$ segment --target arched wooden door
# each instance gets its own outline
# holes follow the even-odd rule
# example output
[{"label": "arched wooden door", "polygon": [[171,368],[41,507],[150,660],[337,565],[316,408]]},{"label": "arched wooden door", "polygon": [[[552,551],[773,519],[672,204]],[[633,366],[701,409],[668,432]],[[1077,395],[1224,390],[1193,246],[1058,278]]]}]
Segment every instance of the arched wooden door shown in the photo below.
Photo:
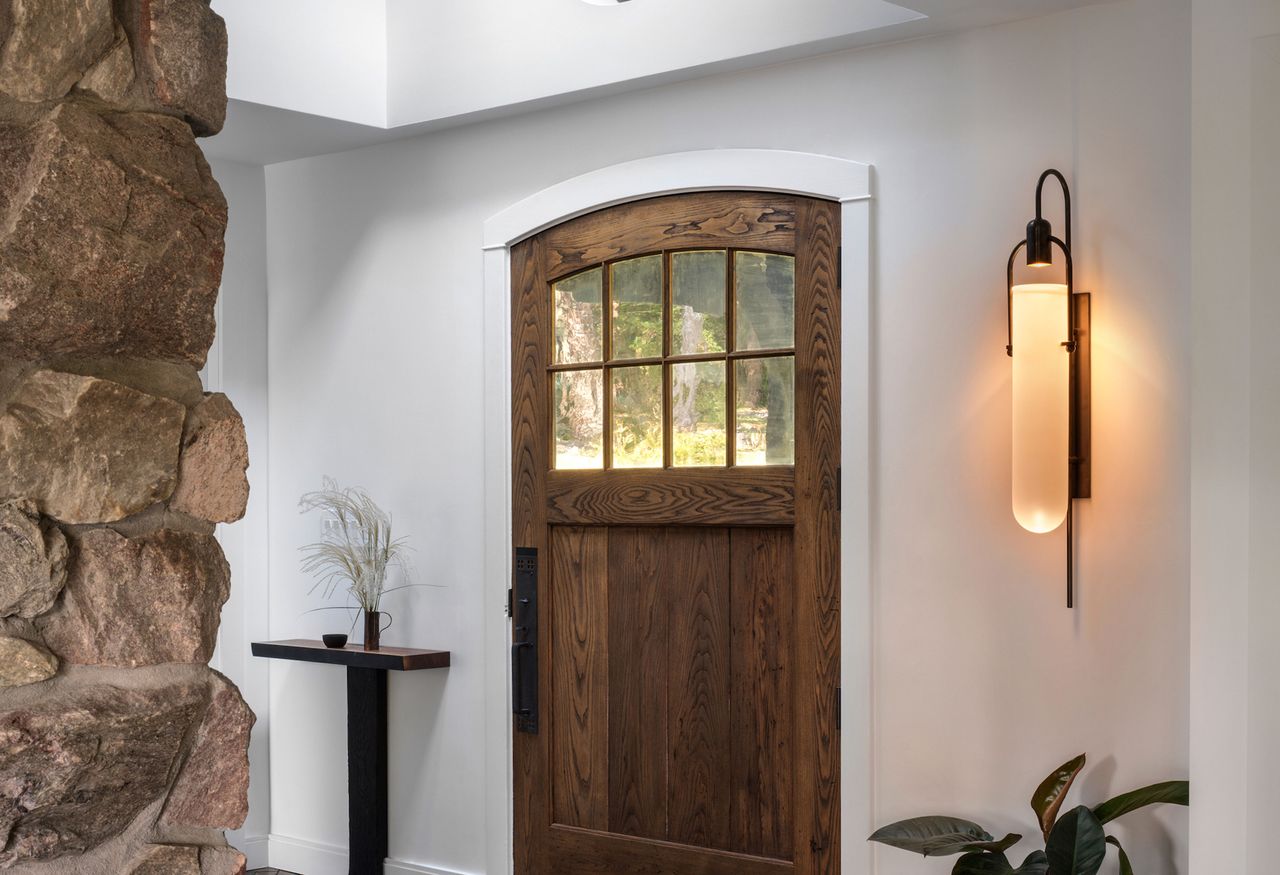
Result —
[{"label": "arched wooden door", "polygon": [[838,700],[839,654],[839,207],[834,203],[779,194],[719,192],[653,198],[582,216],[522,242],[513,249],[513,543],[519,554],[513,616],[515,855],[517,875],[760,875],[839,872]]}]

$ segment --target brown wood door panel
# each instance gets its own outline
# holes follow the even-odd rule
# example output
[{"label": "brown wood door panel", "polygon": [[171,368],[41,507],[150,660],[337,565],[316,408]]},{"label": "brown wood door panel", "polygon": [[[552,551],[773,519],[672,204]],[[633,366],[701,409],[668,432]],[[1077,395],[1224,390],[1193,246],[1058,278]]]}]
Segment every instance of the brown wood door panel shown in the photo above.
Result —
[{"label": "brown wood door panel", "polygon": [[790,639],[781,630],[791,622],[792,535],[790,529],[591,527],[551,528],[552,670],[552,823],[777,858],[789,857],[790,838]]},{"label": "brown wood door panel", "polygon": [[571,872],[575,875],[746,875],[789,875],[797,870],[793,863],[777,860],[765,860],[732,852],[697,849],[674,843],[604,833],[557,825],[551,827],[548,833],[550,854],[557,862],[553,872]]},{"label": "brown wood door panel", "polygon": [[669,610],[663,552],[666,531],[656,528],[611,528],[609,550],[611,609],[609,620],[610,650],[610,792],[609,831],[632,836],[666,839],[668,820],[668,686],[666,673],[654,669],[664,664],[668,646]]},{"label": "brown wood door panel", "polygon": [[608,635],[609,594],[608,589],[608,531],[602,528],[558,527],[551,528],[552,676],[551,700],[553,709],[552,760],[554,822],[594,829],[608,829],[609,780]]},{"label": "brown wood door panel", "polygon": [[730,721],[730,623],[729,538],[727,529],[668,528],[664,547],[670,609],[667,662],[669,698],[669,841],[716,849],[729,849],[730,795],[727,791],[732,735]]},{"label": "brown wood door panel", "polygon": [[840,610],[838,486],[839,468],[840,401],[839,384],[840,315],[837,276],[839,216],[836,204],[806,199],[800,203],[798,221],[807,231],[797,239],[797,275],[803,270],[813,292],[812,305],[797,309],[796,338],[805,338],[808,354],[797,358],[796,421],[805,423],[810,451],[797,455],[796,485],[798,513],[795,530],[796,578],[806,582],[805,596],[797,600],[796,674],[799,689],[795,713],[815,715],[796,729],[796,759],[808,769],[813,792],[796,794],[795,821],[798,851],[806,842],[813,850],[814,873],[839,873],[838,843],[839,839],[839,762],[838,709]]},{"label": "brown wood door panel", "polygon": [[794,469],[788,467],[739,469],[732,480],[726,480],[722,471],[703,469],[678,469],[647,471],[611,471],[606,479],[594,471],[553,471],[547,476],[547,519],[552,524],[598,525],[603,524],[729,526],[794,525]]},{"label": "brown wood door panel", "polygon": [[[538,547],[542,571],[539,611],[540,732],[515,734],[515,856],[518,875],[761,875],[785,872],[838,874],[838,739],[835,727],[839,656],[839,599],[837,477],[839,458],[839,301],[836,280],[838,209],[834,204],[790,196],[729,192],[652,199],[581,217],[524,242],[513,249],[513,531],[516,545]],[[693,247],[794,253],[794,348],[764,354],[794,356],[794,465],[555,471],[550,378],[552,279],[610,259]],[[734,349],[731,290],[726,361],[758,354]],[[670,429],[671,388],[662,395],[664,427]],[[663,276],[663,308],[671,306],[670,276]],[[726,405],[738,397],[730,375]],[[733,410],[726,410],[728,434],[734,436]],[[673,459],[669,431],[664,459]]]},{"label": "brown wood door panel", "polygon": [[[546,523],[545,470],[549,453],[549,435],[542,426],[548,381],[543,364],[546,346],[545,333],[552,309],[544,288],[543,242],[535,237],[514,248],[511,255],[513,370],[512,395],[512,429],[513,543],[534,548],[545,558],[549,544]],[[513,838],[514,869],[519,873],[546,872],[546,843],[535,838],[539,823],[549,815],[550,788],[549,733],[530,734],[518,732],[513,735],[513,806],[516,813]],[[551,636],[542,634],[539,641],[538,689],[550,690]],[[545,626],[545,599],[539,599],[540,625]]]},{"label": "brown wood door panel", "polygon": [[794,253],[797,198],[780,194],[745,192],[713,192],[694,197],[679,195],[648,199],[579,217],[540,234],[546,244],[546,281],[550,281],[601,262],[663,250],[734,247]]},{"label": "brown wood door panel", "polygon": [[788,860],[792,858],[793,836],[791,817],[793,782],[793,649],[791,637],[784,632],[794,624],[794,591],[790,578],[794,565],[793,532],[783,529],[736,529],[731,534],[732,642],[732,724],[735,730],[731,764],[733,796],[730,848],[747,854]]}]

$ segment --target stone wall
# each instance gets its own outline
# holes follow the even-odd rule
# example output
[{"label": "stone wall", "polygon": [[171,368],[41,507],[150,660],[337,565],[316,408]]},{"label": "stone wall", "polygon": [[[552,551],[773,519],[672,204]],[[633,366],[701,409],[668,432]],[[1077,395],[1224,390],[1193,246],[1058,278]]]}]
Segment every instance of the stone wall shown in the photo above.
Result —
[{"label": "stone wall", "polygon": [[58,875],[234,875],[244,868],[244,857],[226,845],[222,830],[240,827],[247,812],[248,738],[254,719],[235,686],[207,667],[231,581],[213,528],[243,516],[247,494],[244,424],[227,398],[204,393],[198,374],[212,340],[228,210],[194,138],[218,132],[225,114],[226,27],[204,0],[0,0],[0,870]]}]

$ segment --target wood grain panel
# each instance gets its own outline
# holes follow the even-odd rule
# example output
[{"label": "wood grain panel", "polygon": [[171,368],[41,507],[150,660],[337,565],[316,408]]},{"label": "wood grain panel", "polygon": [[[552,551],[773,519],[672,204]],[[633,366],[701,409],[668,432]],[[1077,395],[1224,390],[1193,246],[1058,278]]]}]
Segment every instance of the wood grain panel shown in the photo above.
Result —
[{"label": "wood grain panel", "polygon": [[553,524],[579,524],[739,526],[791,525],[795,522],[794,473],[790,467],[741,469],[683,469],[636,471],[554,471],[546,479],[546,513]]},{"label": "wood grain panel", "polygon": [[727,784],[731,740],[730,675],[729,535],[727,529],[668,528],[665,560],[669,569],[670,629],[668,639],[668,680],[670,749],[668,799],[669,822],[668,835],[670,841],[720,849],[729,848],[730,793]]},{"label": "wood grain panel", "polygon": [[583,216],[548,230],[542,236],[547,242],[546,274],[549,280],[601,262],[662,249],[739,247],[791,252],[795,251],[797,198],[788,195],[746,192],[715,192],[692,198],[685,196],[662,197],[633,202]]},{"label": "wood grain panel", "polygon": [[[511,254],[512,294],[512,504],[513,546],[536,547],[544,569],[549,546],[547,538],[545,480],[548,452],[547,408],[548,381],[545,366],[548,356],[550,302],[543,270],[546,243],[538,237],[514,246]],[[514,845],[515,870],[524,874],[545,871],[546,829],[550,822],[549,746],[547,733],[536,734],[513,733]],[[539,648],[539,689],[550,690],[550,636],[542,635]],[[550,616],[547,599],[539,599],[539,628],[549,629]]]},{"label": "wood grain panel", "polygon": [[608,530],[600,527],[553,527],[551,581],[552,603],[552,734],[553,822],[595,829],[607,829],[609,816],[608,649]]},{"label": "wood grain panel", "polygon": [[667,597],[664,572],[665,534],[661,529],[612,528],[609,541],[609,735],[610,783],[609,829],[615,833],[662,839],[667,837],[667,741],[668,721],[666,672],[661,670],[667,659]]},{"label": "wood grain panel", "polygon": [[796,609],[796,715],[803,720],[795,735],[795,759],[807,773],[806,787],[795,795],[796,870],[805,875],[834,875],[839,872],[839,741],[836,718],[840,652],[839,516],[837,506],[840,434],[840,304],[837,276],[839,216],[836,204],[806,199],[799,204],[798,223],[806,230],[799,236],[796,254],[797,299],[796,312],[797,363],[796,380],[796,422],[804,425],[803,438],[797,428],[795,553],[798,590]]},{"label": "wood grain panel", "polygon": [[556,861],[556,868],[547,871],[547,875],[700,875],[790,875],[794,870],[791,864],[781,861],[760,859],[730,852],[690,847],[671,842],[624,836],[554,825],[550,831],[550,853]]},{"label": "wood grain panel", "polygon": [[732,642],[732,723],[734,728],[731,770],[732,804],[730,849],[742,853],[788,860],[792,857],[793,720],[792,655],[794,560],[792,531],[784,529],[737,529],[731,534]]}]

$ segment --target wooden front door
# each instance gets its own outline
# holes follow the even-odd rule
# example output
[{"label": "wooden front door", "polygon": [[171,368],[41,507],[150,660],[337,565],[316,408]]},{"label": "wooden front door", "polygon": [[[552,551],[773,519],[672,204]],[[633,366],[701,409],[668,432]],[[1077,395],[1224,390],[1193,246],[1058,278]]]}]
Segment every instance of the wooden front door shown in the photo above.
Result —
[{"label": "wooden front door", "polygon": [[515,862],[517,875],[760,875],[839,872],[839,742],[837,728],[840,608],[838,539],[839,391],[838,204],[787,195],[721,192],[662,197],[614,207],[567,222],[513,248],[513,535],[526,572],[536,564],[537,588],[523,613],[517,583],[513,650],[518,714],[514,732]]}]

